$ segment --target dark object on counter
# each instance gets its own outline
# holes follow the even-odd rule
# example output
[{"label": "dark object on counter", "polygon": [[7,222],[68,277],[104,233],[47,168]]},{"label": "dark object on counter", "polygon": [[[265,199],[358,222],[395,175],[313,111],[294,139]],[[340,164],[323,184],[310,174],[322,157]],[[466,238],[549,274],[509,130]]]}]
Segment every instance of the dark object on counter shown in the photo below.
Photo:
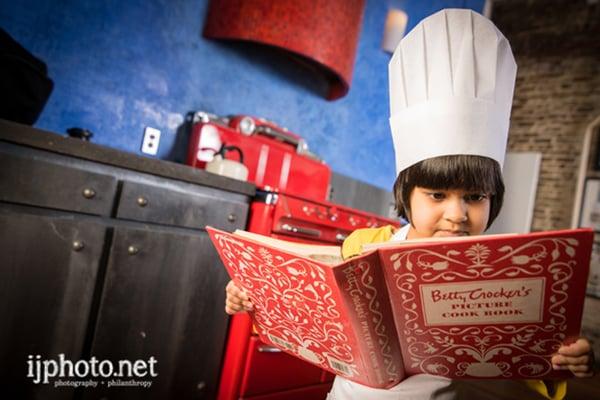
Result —
[{"label": "dark object on counter", "polygon": [[6,32],[0,27],[0,118],[31,125],[36,122],[44,107],[53,89],[53,81],[48,77],[46,63],[34,56],[17,42]]},{"label": "dark object on counter", "polygon": [[67,133],[69,137],[75,138],[82,139],[80,140],[90,141],[93,136],[94,136],[93,132],[83,128],[74,127],[66,130]]},{"label": "dark object on counter", "polygon": [[216,154],[215,152],[215,156],[218,155],[222,156],[223,160],[225,157],[226,152],[233,151],[237,152],[239,156],[239,162],[244,165],[244,160],[243,151],[237,146],[227,146],[224,142],[220,149]]}]

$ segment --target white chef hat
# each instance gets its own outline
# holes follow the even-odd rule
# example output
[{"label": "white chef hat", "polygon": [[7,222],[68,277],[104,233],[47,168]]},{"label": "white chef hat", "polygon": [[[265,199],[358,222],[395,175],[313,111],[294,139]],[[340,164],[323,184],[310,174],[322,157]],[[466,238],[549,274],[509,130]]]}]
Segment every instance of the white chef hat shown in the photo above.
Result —
[{"label": "white chef hat", "polygon": [[438,156],[460,154],[487,156],[503,166],[516,73],[516,64],[508,41],[492,22],[476,12],[464,9],[447,9],[436,13],[423,20],[399,43],[389,64],[390,96],[390,123],[395,150],[397,174],[419,161]]}]

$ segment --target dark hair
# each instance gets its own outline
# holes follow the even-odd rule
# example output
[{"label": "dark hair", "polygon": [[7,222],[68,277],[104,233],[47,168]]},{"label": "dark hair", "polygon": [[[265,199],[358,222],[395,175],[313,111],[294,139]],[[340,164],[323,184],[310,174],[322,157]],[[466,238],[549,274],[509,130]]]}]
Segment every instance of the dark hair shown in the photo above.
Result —
[{"label": "dark hair", "polygon": [[477,192],[483,192],[490,196],[490,214],[486,229],[490,227],[500,211],[502,206],[505,187],[503,182],[500,165],[494,160],[487,157],[471,155],[450,155],[426,159],[400,172],[394,185],[394,194],[398,216],[408,219],[410,208],[409,200],[413,189],[417,186],[440,190],[459,189]]}]

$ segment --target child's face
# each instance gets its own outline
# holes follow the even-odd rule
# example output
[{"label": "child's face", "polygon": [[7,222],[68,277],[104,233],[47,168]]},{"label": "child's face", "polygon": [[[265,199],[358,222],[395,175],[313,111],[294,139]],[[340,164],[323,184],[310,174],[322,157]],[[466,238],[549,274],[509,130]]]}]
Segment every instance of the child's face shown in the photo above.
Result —
[{"label": "child's face", "polygon": [[473,192],[458,189],[446,190],[435,190],[416,186],[410,196],[410,216],[411,226],[407,238],[409,239],[435,237],[477,235],[483,233],[488,223],[490,208],[490,199],[485,193]]}]

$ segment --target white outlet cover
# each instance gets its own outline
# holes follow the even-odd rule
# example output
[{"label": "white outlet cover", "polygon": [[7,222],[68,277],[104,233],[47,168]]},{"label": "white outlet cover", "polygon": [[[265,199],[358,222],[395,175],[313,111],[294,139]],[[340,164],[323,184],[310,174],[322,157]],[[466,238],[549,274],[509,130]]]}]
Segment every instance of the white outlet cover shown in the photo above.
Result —
[{"label": "white outlet cover", "polygon": [[155,155],[157,154],[160,141],[161,131],[155,128],[149,127],[145,127],[144,134],[141,151],[146,154],[151,155]]}]

